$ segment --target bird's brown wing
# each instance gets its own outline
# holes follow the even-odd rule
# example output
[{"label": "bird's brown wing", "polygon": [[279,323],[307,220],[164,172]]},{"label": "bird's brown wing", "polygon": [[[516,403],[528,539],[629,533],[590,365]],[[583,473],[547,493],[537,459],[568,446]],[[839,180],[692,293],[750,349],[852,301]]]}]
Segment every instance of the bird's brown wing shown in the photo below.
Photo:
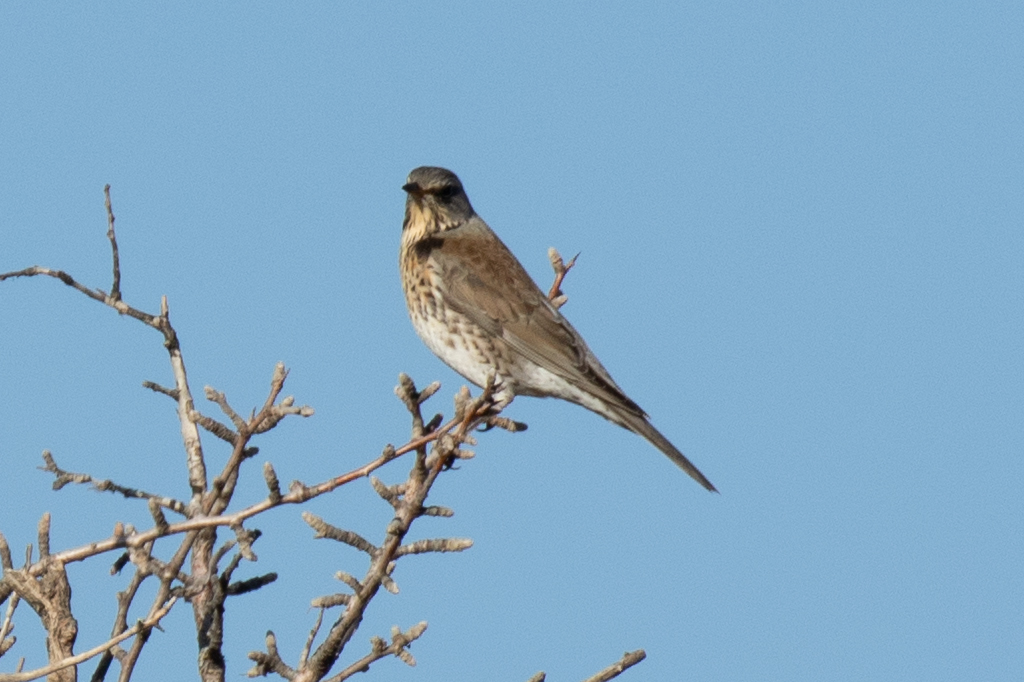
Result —
[{"label": "bird's brown wing", "polygon": [[527,359],[603,402],[607,409],[589,408],[616,423],[646,438],[681,468],[709,491],[715,491],[715,487],[682,453],[649,422],[646,413],[622,392],[566,319],[554,308],[511,253],[479,218],[475,216],[467,224],[445,232],[443,237],[434,240],[428,257],[440,271],[447,304],[499,339]]},{"label": "bird's brown wing", "polygon": [[445,295],[447,304],[502,340],[527,359],[584,391],[646,419],[644,412],[623,393],[586,345],[581,336],[551,304],[514,256],[477,215],[467,223],[447,232],[430,254],[446,287]]}]

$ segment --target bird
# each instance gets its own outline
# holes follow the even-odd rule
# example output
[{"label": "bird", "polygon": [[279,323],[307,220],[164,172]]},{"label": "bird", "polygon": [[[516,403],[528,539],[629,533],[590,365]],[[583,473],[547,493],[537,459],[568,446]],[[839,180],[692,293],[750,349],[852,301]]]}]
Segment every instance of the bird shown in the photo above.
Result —
[{"label": "bird", "polygon": [[492,379],[497,403],[504,408],[515,396],[552,397],[575,403],[648,440],[669,459],[709,491],[718,491],[696,466],[652,425],[647,414],[618,386],[576,330],[534,282],[517,258],[474,210],[458,176],[445,168],[425,166],[412,169],[403,188],[407,195],[400,247],[399,266],[408,311],[415,331],[431,351],[465,379],[482,388]]}]

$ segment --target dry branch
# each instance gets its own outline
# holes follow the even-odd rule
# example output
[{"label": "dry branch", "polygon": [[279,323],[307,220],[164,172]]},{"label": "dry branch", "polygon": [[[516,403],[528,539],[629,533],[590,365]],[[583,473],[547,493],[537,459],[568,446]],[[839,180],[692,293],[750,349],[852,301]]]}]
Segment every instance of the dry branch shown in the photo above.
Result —
[{"label": "dry branch", "polygon": [[[303,515],[319,537],[335,539],[366,552],[370,564],[362,578],[339,570],[337,577],[353,592],[317,597],[318,615],[294,668],[282,661],[273,632],[266,635],[266,651],[249,654],[256,663],[249,675],[276,674],[290,680],[315,682],[327,677],[360,624],[366,609],[380,588],[398,593],[392,574],[399,559],[419,553],[461,551],[473,545],[469,539],[447,538],[404,542],[413,522],[423,516],[450,517],[451,509],[424,503],[434,483],[456,460],[472,458],[473,431],[496,428],[519,432],[527,426],[499,415],[504,404],[494,402],[494,376],[490,377],[480,395],[473,397],[464,386],[455,397],[454,417],[445,423],[441,413],[424,420],[421,406],[441,388],[437,381],[421,390],[403,373],[395,390],[412,417],[410,440],[399,448],[389,445],[360,467],[311,486],[296,482],[285,493],[270,462],[261,469],[268,491],[265,498],[228,512],[244,464],[259,451],[250,441],[290,416],[312,417],[313,409],[281,396],[288,372],[282,363],[275,366],[263,407],[243,418],[223,393],[206,386],[205,397],[218,406],[231,426],[196,410],[177,333],[171,323],[167,298],[161,298],[159,314],[146,313],[124,301],[114,214],[108,184],[104,189],[108,239],[111,247],[112,279],[109,293],[84,286],[65,271],[38,266],[0,274],[0,281],[24,277],[50,277],[127,317],[137,320],[161,333],[173,378],[172,387],[146,381],[143,386],[175,401],[191,497],[184,501],[92,476],[60,469],[49,451],[43,452],[44,469],[54,475],[54,490],[75,482],[146,502],[154,525],[143,531],[117,521],[110,537],[54,552],[50,545],[49,514],[44,516],[38,528],[38,560],[32,562],[30,550],[23,568],[15,569],[7,542],[0,533],[0,604],[9,601],[0,628],[0,657],[14,646],[14,614],[22,599],[39,614],[47,634],[49,665],[35,670],[0,674],[0,682],[11,682],[49,675],[51,680],[74,680],[80,663],[99,656],[92,679],[105,679],[114,660],[120,665],[119,681],[128,682],[151,633],[180,597],[191,603],[199,641],[198,666],[201,680],[224,680],[223,617],[227,597],[254,591],[278,578],[272,573],[231,581],[242,560],[256,561],[252,546],[260,532],[243,526],[243,522],[283,505],[299,505],[370,474],[406,454],[413,453],[407,480],[387,486],[373,476],[372,487],[394,509],[379,545],[310,514]],[[87,651],[73,655],[77,624],[72,614],[66,565],[113,551],[121,552],[111,568],[116,575],[131,564],[130,582],[117,596],[117,608],[109,640]],[[328,679],[337,682],[367,670],[374,661],[391,655],[415,666],[407,646],[425,632],[426,622],[404,632],[393,628],[390,642],[374,636],[370,651]],[[200,428],[232,446],[222,470],[209,481]],[[129,627],[128,614],[143,584],[152,577],[158,583],[146,618]],[[566,302],[560,286],[576,259],[566,264],[553,248],[549,253],[556,276],[548,297],[557,308]],[[318,646],[314,647],[328,606],[344,607]],[[178,543],[169,559],[154,557],[154,547],[173,538]],[[593,677],[590,682],[609,679],[636,662],[623,659],[610,677]],[[229,527],[235,537],[218,544],[217,531]],[[171,524],[164,515],[166,509],[184,517]],[[220,564],[233,552],[225,567]]]}]

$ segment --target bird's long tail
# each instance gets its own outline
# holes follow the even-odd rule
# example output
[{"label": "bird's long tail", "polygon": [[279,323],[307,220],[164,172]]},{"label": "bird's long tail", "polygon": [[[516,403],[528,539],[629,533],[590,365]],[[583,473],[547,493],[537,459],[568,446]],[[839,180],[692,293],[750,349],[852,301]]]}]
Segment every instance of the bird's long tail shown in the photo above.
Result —
[{"label": "bird's long tail", "polygon": [[648,440],[680,468],[709,491],[718,492],[714,486],[688,458],[681,452],[665,437],[642,415],[624,410],[616,410],[611,420]]}]

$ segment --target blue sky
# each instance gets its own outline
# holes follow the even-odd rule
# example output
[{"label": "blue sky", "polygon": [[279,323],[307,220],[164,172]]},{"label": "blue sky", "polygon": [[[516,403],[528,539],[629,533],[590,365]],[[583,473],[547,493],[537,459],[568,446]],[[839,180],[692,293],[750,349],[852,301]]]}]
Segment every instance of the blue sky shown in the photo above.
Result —
[{"label": "blue sky", "polygon": [[[292,369],[286,391],[318,411],[311,420],[289,422],[257,443],[283,479],[315,482],[348,470],[408,437],[407,416],[391,392],[399,372],[444,385],[431,405],[447,414],[461,380],[422,346],[407,320],[396,270],[405,176],[415,165],[445,165],[459,174],[475,207],[545,288],[550,281],[547,247],[582,256],[566,283],[568,316],[619,383],[723,493],[709,496],[643,440],[569,404],[520,398],[508,411],[530,431],[481,435],[477,459],[443,478],[430,500],[456,509],[453,520],[423,520],[418,537],[470,536],[476,544],[466,554],[404,559],[396,575],[403,593],[377,599],[348,655],[363,655],[369,636],[426,620],[431,626],[413,648],[418,668],[385,661],[374,675],[413,680],[523,680],[544,669],[552,680],[581,680],[630,650],[644,647],[649,658],[623,680],[1009,680],[1024,677],[1024,501],[1024,192],[1024,11],[1018,3],[521,3],[423,2],[362,7],[355,3],[254,4],[212,7],[65,6],[10,1],[0,11],[0,272],[37,264],[63,268],[90,286],[110,287],[102,187],[112,184],[126,301],[153,312],[167,294],[195,391],[212,384],[243,410],[262,403],[275,361]],[[37,464],[45,447],[67,468],[185,497],[184,461],[172,405],[139,387],[145,379],[172,382],[159,335],[53,282],[0,283],[0,462],[0,528],[15,549],[32,542],[41,512],[52,511],[55,548],[107,536],[117,520],[147,525],[145,506],[79,488],[53,493]],[[362,572],[361,555],[314,540],[293,507],[260,518],[259,563],[243,570],[280,573],[277,584],[228,603],[228,675],[241,675],[271,628],[293,662],[314,619],[308,599],[337,590],[334,571]],[[101,560],[72,567],[81,651],[100,642],[110,628],[120,579]],[[195,669],[190,610],[179,605],[152,640],[138,679],[183,680]],[[311,504],[313,512],[372,537],[381,533],[391,511],[362,484]],[[43,662],[37,627],[23,608],[16,651],[31,668]],[[260,499],[264,484],[254,467],[236,495],[239,505]],[[207,457],[219,464],[228,453],[207,437]],[[400,462],[381,473],[390,483],[405,478]]]}]

